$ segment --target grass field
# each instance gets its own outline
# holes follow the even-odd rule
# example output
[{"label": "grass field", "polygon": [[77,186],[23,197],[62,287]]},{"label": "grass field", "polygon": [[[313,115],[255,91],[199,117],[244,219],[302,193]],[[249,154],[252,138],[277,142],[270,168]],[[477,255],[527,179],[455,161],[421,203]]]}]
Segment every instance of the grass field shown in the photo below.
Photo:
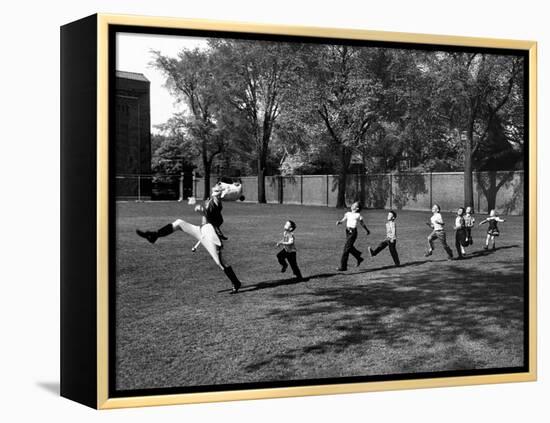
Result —
[{"label": "grass field", "polygon": [[[180,231],[151,245],[135,235],[135,228],[157,228],[178,218],[199,224],[200,219],[188,204],[166,203],[118,203],[117,208],[117,246],[116,373],[117,389],[137,389],[406,373],[522,366],[523,362],[523,218],[510,216],[500,226],[501,232],[496,251],[482,251],[486,226],[474,229],[474,244],[465,260],[449,262],[438,243],[432,257],[424,258],[430,212],[399,212],[397,223],[398,249],[402,266],[395,269],[387,249],[374,258],[368,256],[367,245],[374,246],[385,237],[386,210],[362,211],[371,232],[369,237],[361,230],[355,247],[364,252],[365,261],[358,269],[352,256],[346,273],[336,272],[345,238],[344,229],[334,225],[344,211],[325,207],[231,203],[224,204],[224,232],[230,239],[224,243],[224,256],[244,284],[239,295],[228,295],[231,285],[202,247],[195,253],[190,252],[195,241]],[[293,284],[290,269],[283,275],[275,257],[284,222],[290,218],[297,223],[296,236],[298,262],[307,281]],[[453,215],[443,214],[447,227],[448,244],[454,248]]]}]

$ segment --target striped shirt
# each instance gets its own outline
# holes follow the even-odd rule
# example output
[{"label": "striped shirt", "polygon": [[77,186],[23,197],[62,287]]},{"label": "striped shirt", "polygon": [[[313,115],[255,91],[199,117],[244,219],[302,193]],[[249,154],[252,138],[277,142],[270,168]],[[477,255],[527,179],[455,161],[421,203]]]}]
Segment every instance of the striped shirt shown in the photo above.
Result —
[{"label": "striped shirt", "polygon": [[[284,231],[283,236],[283,242],[286,244],[282,244],[283,248],[288,252],[296,252],[295,242],[294,235],[290,232]],[[290,243],[288,244],[285,243]]]},{"label": "striped shirt", "polygon": [[386,227],[387,239],[389,239],[391,241],[395,241],[396,239],[396,228],[395,221],[391,220],[393,221],[389,221],[386,223]]},{"label": "striped shirt", "polygon": [[475,221],[475,217],[474,216],[470,214],[467,214],[464,216],[465,226],[469,228],[474,226]]}]

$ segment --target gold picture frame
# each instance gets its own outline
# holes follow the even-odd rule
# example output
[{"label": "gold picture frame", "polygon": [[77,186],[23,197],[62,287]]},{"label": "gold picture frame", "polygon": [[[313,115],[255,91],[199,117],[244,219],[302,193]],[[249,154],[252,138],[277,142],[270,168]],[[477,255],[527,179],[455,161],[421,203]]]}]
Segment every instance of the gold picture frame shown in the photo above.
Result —
[{"label": "gold picture frame", "polygon": [[[362,30],[255,24],[192,19],[97,14],[87,19],[66,25],[62,31],[62,80],[77,81],[62,90],[62,99],[77,83],[78,76],[68,68],[73,64],[74,49],[94,46],[95,64],[95,121],[95,173],[89,176],[95,183],[95,189],[90,198],[96,207],[88,216],[91,227],[95,228],[94,239],[90,236],[76,240],[62,239],[62,267],[67,269],[62,274],[62,395],[98,409],[212,402],[332,394],[484,384],[535,381],[537,377],[537,303],[537,265],[536,261],[537,235],[537,42],[527,41]],[[113,222],[109,221],[109,191],[111,187],[109,177],[109,75],[111,63],[109,53],[109,27],[122,26],[156,29],[181,29],[313,38],[352,40],[492,49],[511,49],[527,52],[529,65],[528,86],[528,144],[529,148],[528,185],[529,256],[528,261],[528,311],[528,368],[525,372],[512,373],[332,384],[328,385],[294,386],[238,390],[123,397],[109,396],[109,245]],[[64,187],[64,178],[75,177],[77,171],[71,163],[76,154],[71,148],[81,148],[73,145],[63,154],[63,149],[75,140],[68,129],[65,133],[65,145],[62,138],[62,159],[67,163],[66,174],[62,173],[62,195],[66,200],[66,221],[62,221],[62,226],[70,226],[71,213],[83,213],[83,209],[73,211],[76,192]],[[72,291],[70,285],[74,283],[74,267],[85,262],[96,270],[87,286],[86,293]],[[74,303],[80,301],[84,295],[92,296],[90,303],[96,307],[85,316],[77,317]],[[84,351],[74,344],[91,343],[91,336],[95,338],[95,352],[77,362],[69,358]],[[72,256],[80,243],[91,243],[96,247],[84,259]],[[84,112],[70,109],[70,98],[62,116],[62,125],[73,126],[74,114]],[[83,333],[82,327],[93,327],[95,333]],[[88,28],[79,33],[83,21]],[[75,319],[85,319],[80,327]],[[63,37],[74,42],[63,43]]]}]

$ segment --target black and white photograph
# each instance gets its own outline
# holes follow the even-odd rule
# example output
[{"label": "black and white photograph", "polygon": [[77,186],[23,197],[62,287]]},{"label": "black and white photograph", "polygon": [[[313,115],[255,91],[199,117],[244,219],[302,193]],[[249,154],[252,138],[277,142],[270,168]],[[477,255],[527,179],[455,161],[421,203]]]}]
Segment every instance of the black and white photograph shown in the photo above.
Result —
[{"label": "black and white photograph", "polygon": [[115,63],[110,67],[110,205],[114,220],[110,267],[111,306],[110,393],[114,396],[191,392],[514,373],[528,369],[528,209],[529,205],[528,58],[526,51],[467,47],[182,30],[119,29],[113,37]]},{"label": "black and white photograph", "polygon": [[550,273],[549,212],[549,119],[550,29],[544,1],[373,1],[259,2],[252,0],[181,2],[170,0],[118,2],[95,0],[47,2],[23,0],[4,3],[2,33],[3,128],[2,195],[2,373],[3,421],[116,422],[284,423],[303,422],[542,423],[548,421],[550,292],[545,281]]}]

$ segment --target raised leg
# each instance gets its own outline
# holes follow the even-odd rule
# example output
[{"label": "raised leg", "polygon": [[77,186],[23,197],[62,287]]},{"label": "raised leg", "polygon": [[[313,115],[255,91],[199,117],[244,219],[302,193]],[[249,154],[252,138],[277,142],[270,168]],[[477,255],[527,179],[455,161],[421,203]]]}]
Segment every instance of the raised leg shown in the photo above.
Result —
[{"label": "raised leg", "polygon": [[162,227],[156,231],[144,231],[137,229],[136,231],[137,235],[148,240],[151,243],[155,243],[158,238],[170,235],[174,232],[174,223],[168,224]]},{"label": "raised leg", "polygon": [[374,250],[370,249],[371,253],[372,256],[376,256],[377,254],[383,250],[389,245],[390,245],[390,241],[387,240],[383,240]]},{"label": "raised leg", "polygon": [[286,259],[287,259],[287,254],[286,250],[282,249],[276,256],[278,261],[281,266],[281,272],[285,272],[288,266]]},{"label": "raised leg", "polygon": [[437,240],[437,235],[436,231],[432,231],[428,237],[427,239],[428,241],[428,248],[426,253],[425,256],[430,256],[432,253],[434,249],[434,244],[433,242],[436,238]]}]

